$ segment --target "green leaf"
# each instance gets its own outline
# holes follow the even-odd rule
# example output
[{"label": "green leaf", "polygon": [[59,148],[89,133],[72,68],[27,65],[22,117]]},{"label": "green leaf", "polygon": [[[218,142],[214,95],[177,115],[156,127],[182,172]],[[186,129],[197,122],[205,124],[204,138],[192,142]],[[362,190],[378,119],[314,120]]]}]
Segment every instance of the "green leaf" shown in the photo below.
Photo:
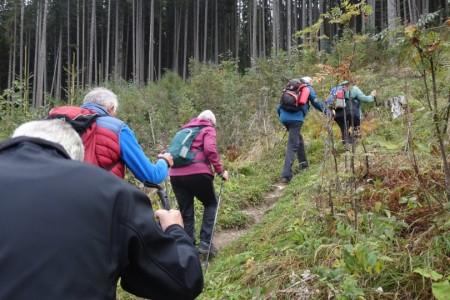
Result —
[{"label": "green leaf", "polygon": [[375,203],[375,204],[374,208],[376,213],[380,212],[380,211],[382,207],[382,203],[378,201]]},{"label": "green leaf", "polygon": [[440,274],[433,270],[425,270],[420,268],[416,268],[415,270],[414,268],[414,272],[419,274],[423,276],[423,277],[430,278],[434,281],[439,280],[443,278],[443,275]]},{"label": "green leaf", "polygon": [[427,153],[431,153],[431,149],[428,144],[422,143],[417,143],[415,144],[420,151]]},{"label": "green leaf", "polygon": [[449,299],[450,291],[450,285],[448,280],[441,282],[436,282],[432,284],[432,292],[434,297],[438,300],[444,300]]}]

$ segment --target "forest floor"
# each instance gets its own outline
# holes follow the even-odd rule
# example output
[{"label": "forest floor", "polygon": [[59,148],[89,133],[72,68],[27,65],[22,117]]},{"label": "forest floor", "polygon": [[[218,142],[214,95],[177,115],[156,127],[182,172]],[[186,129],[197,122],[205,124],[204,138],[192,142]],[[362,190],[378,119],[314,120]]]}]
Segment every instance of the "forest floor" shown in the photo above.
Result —
[{"label": "forest floor", "polygon": [[[252,229],[254,225],[258,224],[262,219],[264,215],[267,211],[271,209],[278,199],[283,193],[284,185],[278,183],[273,185],[272,191],[266,195],[260,205],[250,207],[244,210],[244,212],[255,220],[245,228],[226,229],[219,231],[214,235],[213,242],[214,244],[219,250],[248,232]],[[220,206],[219,208],[219,218],[220,216]]]}]

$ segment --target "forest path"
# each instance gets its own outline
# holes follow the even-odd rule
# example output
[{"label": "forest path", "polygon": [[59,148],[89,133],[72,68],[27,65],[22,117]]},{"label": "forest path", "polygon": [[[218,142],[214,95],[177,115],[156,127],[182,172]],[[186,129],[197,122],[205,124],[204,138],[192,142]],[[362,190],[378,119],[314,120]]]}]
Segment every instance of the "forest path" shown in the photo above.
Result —
[{"label": "forest path", "polygon": [[[267,211],[271,209],[278,199],[283,193],[285,185],[279,183],[272,185],[273,189],[264,197],[264,201],[260,204],[256,206],[250,207],[244,210],[244,213],[253,217],[255,221],[246,227],[241,229],[240,228],[234,229],[226,229],[219,231],[214,235],[213,240],[214,244],[219,250],[238,238],[247,233],[252,229],[254,225],[258,224],[262,219],[264,215]],[[219,218],[220,216],[220,206],[219,208]]]}]

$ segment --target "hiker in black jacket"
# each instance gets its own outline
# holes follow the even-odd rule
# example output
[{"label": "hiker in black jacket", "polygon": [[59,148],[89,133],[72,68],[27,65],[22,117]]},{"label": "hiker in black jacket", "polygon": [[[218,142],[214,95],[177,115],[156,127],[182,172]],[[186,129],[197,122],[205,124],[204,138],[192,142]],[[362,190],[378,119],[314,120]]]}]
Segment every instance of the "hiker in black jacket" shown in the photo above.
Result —
[{"label": "hiker in black jacket", "polygon": [[[0,143],[0,267],[0,299],[116,299],[116,289],[119,278],[123,289],[138,296],[153,299],[193,299],[202,292],[203,284],[203,275],[197,251],[184,231],[180,212],[176,210],[158,210],[154,213],[147,195],[138,189],[104,170],[93,165],[81,162],[84,152],[81,140],[70,125],[59,120],[44,120],[26,123],[16,129],[13,138]],[[160,225],[155,221],[155,216],[159,219]]]}]

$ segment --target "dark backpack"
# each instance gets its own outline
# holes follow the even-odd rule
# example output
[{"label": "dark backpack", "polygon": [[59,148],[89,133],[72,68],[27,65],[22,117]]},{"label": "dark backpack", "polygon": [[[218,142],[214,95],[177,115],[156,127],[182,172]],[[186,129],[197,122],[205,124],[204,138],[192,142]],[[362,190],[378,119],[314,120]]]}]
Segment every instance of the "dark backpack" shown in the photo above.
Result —
[{"label": "dark backpack", "polygon": [[101,115],[96,112],[91,110],[79,107],[73,106],[63,106],[59,107],[53,108],[45,119],[61,119],[62,121],[70,123],[74,129],[75,129],[82,139],[85,150],[85,154],[84,161],[94,164],[98,166],[99,164],[95,154],[96,134],[95,136],[96,126],[97,128],[96,119]]},{"label": "dark backpack", "polygon": [[197,127],[191,127],[182,129],[177,132],[173,138],[167,150],[171,154],[173,158],[174,163],[172,167],[175,168],[185,166],[195,162],[207,163],[204,161],[200,161],[194,160],[194,156],[200,152],[204,149],[200,149],[196,151],[191,151],[191,147],[192,143],[195,138],[205,126],[199,126]]},{"label": "dark backpack", "polygon": [[302,106],[306,104],[307,102],[310,91],[307,87],[308,84],[303,82],[301,79],[291,79],[283,90],[280,100],[280,107],[284,110],[291,112],[296,112],[300,110]]}]

